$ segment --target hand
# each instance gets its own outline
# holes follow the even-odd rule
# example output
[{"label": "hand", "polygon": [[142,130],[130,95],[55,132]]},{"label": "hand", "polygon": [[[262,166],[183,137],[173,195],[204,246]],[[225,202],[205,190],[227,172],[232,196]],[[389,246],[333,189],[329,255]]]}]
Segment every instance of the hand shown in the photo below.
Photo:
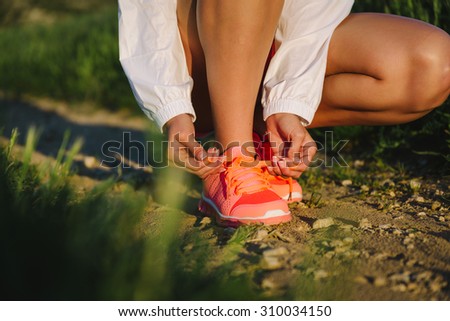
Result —
[{"label": "hand", "polygon": [[203,179],[212,174],[221,171],[223,168],[223,157],[219,156],[219,151],[216,149],[212,149],[205,151],[201,144],[195,140],[195,131],[191,116],[187,114],[182,114],[170,119],[165,126],[167,130],[169,143],[169,159],[177,166],[185,168],[187,171],[196,175]]},{"label": "hand", "polygon": [[269,167],[269,171],[273,174],[298,178],[308,167],[317,151],[317,147],[314,141],[302,124],[300,118],[296,115],[287,113],[273,114],[266,120],[267,131],[272,147],[272,151],[274,155],[272,162],[272,168]]}]

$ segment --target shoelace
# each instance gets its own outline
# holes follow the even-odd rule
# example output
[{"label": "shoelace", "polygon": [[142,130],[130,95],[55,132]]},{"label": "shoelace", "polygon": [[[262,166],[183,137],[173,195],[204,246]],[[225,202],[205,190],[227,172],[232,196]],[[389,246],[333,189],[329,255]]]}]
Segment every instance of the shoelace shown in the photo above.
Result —
[{"label": "shoelace", "polygon": [[[266,175],[261,167],[261,163],[259,163],[255,166],[251,167],[245,167],[240,164],[246,161],[248,161],[241,157],[236,157],[229,166],[226,167],[225,176],[226,182],[229,187],[229,191],[233,191],[236,195],[248,194],[266,190],[266,189],[270,188],[270,184],[267,179]],[[231,195],[228,193],[228,197]]]},{"label": "shoelace", "polygon": [[[269,181],[273,179],[289,184],[289,195],[288,200],[292,200],[293,186],[293,184],[292,177],[285,178],[281,176],[276,176],[272,175],[268,172],[265,161],[263,167],[263,169],[265,176],[266,174],[266,179]],[[255,146],[257,154],[261,156],[261,157],[266,156],[271,156],[270,147],[269,149],[265,148],[266,141],[265,143],[260,136],[255,131],[253,137],[254,138]],[[267,151],[267,155],[263,154]]]},{"label": "shoelace", "polygon": [[269,181],[274,179],[280,181],[284,183],[288,183],[289,185],[289,195],[288,200],[292,200],[293,186],[293,184],[292,177],[285,178],[281,176],[278,176],[272,175],[268,172],[267,168],[264,168],[264,174],[265,174],[267,178],[265,178]]}]

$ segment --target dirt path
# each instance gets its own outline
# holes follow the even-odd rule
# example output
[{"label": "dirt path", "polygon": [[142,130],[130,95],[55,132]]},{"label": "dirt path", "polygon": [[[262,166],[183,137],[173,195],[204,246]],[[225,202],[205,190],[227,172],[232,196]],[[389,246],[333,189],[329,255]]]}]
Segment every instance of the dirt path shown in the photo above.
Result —
[{"label": "dirt path", "polygon": [[[450,300],[450,245],[449,178],[417,177],[391,172],[379,174],[370,169],[362,161],[350,164],[359,175],[365,175],[370,184],[366,185],[357,184],[348,179],[339,181],[326,179],[333,169],[317,169],[317,176],[305,185],[305,202],[291,206],[294,218],[290,223],[275,227],[255,227],[235,229],[217,227],[210,219],[200,217],[195,209],[195,197],[199,195],[199,183],[194,184],[193,188],[179,187],[182,193],[189,194],[189,202],[182,206],[180,232],[185,242],[180,250],[187,269],[196,253],[206,244],[214,250],[214,258],[207,264],[210,270],[218,269],[225,262],[232,262],[234,274],[250,274],[253,286],[269,297],[301,299],[380,300]],[[91,111],[87,108],[74,110],[65,105],[43,100],[25,103],[1,101],[0,120],[5,126],[2,139],[7,139],[12,128],[17,127],[22,134],[32,125],[42,128],[41,140],[37,148],[36,160],[41,161],[55,157],[65,131],[69,129],[73,137],[83,137],[85,143],[76,163],[80,188],[89,188],[110,175],[118,175],[138,188],[152,183],[152,170],[138,166],[139,160],[131,158],[130,168],[120,171],[99,166],[102,157],[101,146],[108,140],[123,140],[123,132],[130,132],[133,140],[144,141],[148,121],[144,118],[102,111]],[[158,224],[165,207],[155,202],[144,218],[141,230],[143,234],[157,232]],[[222,245],[239,244],[233,253],[233,247]]]}]

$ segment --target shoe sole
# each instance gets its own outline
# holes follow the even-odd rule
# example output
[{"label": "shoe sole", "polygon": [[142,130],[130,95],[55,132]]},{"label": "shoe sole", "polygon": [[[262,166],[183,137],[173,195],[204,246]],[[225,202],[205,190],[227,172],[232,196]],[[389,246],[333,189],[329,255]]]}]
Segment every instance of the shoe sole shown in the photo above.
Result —
[{"label": "shoe sole", "polygon": [[290,212],[283,212],[280,210],[282,214],[270,217],[238,218],[228,217],[220,213],[212,201],[202,195],[202,198],[200,199],[198,208],[200,212],[209,217],[214,218],[217,224],[221,226],[228,227],[237,227],[241,225],[261,224],[268,225],[276,225],[290,221],[292,217]]}]

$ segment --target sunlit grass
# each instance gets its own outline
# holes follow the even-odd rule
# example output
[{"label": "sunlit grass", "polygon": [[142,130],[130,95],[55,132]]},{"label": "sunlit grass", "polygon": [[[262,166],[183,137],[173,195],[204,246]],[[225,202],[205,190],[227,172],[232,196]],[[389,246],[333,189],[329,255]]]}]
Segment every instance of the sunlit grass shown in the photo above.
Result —
[{"label": "sunlit grass", "polygon": [[[0,150],[0,243],[2,247],[2,262],[0,269],[1,282],[0,297],[4,299],[126,299],[242,299],[255,298],[259,295],[251,287],[247,277],[230,277],[236,258],[223,256],[221,268],[212,268],[210,264],[213,253],[211,246],[197,235],[194,228],[190,237],[194,245],[188,256],[180,252],[186,236],[180,232],[180,223],[184,215],[176,208],[183,207],[183,198],[172,190],[166,190],[162,200],[170,205],[160,212],[154,210],[154,205],[147,194],[127,186],[117,189],[115,180],[108,180],[83,193],[71,183],[71,164],[74,156],[81,146],[80,140],[68,147],[69,134],[66,135],[54,163],[36,166],[31,162],[39,131],[31,127],[20,160],[13,151],[18,132],[13,130],[9,144]],[[139,233],[144,218],[149,215],[162,215],[153,234]],[[225,244],[222,251],[239,251],[244,244],[236,239],[243,233],[238,232],[229,245]],[[162,181],[185,182],[183,176],[167,170]],[[191,262],[187,268],[187,261]]]}]

